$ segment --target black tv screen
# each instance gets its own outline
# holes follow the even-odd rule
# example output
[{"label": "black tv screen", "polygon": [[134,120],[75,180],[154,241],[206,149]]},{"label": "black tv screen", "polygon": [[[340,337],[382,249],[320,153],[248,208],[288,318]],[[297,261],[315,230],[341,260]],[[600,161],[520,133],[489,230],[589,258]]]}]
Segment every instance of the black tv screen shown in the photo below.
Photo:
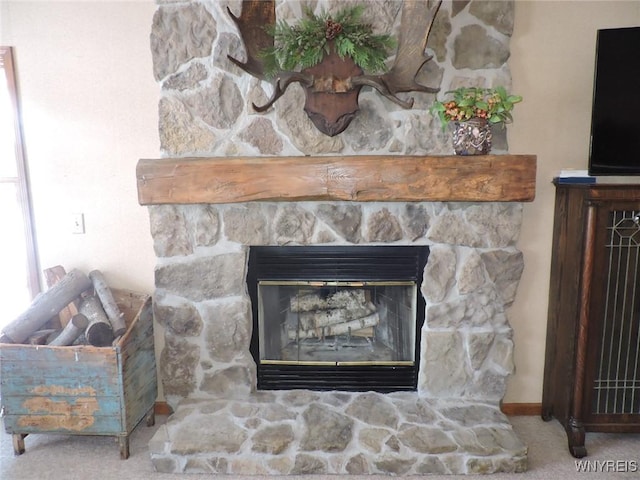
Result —
[{"label": "black tv screen", "polygon": [[595,71],[591,126],[589,169],[589,175],[640,175],[640,27],[601,29],[597,33]]}]

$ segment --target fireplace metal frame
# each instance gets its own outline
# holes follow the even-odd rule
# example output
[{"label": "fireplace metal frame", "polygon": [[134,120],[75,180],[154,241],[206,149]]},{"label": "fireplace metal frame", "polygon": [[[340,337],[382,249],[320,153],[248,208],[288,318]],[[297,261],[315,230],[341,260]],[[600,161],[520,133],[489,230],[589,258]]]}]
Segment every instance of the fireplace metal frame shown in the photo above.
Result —
[{"label": "fireplace metal frame", "polygon": [[[336,246],[251,246],[249,252],[247,286],[252,305],[253,328],[250,351],[257,365],[257,390],[273,390],[296,389],[389,392],[394,391],[416,391],[420,357],[420,333],[425,319],[425,302],[421,292],[422,279],[429,253],[429,246],[362,246],[340,245]],[[409,365],[344,365],[336,366],[279,364],[275,362],[262,363],[260,359],[258,329],[258,285],[260,281],[279,281],[368,282],[395,282],[412,281],[416,283],[416,325],[414,362]]]}]

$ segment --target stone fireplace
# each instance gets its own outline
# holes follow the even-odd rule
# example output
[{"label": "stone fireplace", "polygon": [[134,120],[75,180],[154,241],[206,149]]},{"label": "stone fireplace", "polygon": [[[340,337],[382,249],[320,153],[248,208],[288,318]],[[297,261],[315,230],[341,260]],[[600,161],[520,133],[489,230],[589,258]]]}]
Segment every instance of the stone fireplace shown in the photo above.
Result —
[{"label": "stone fireplace", "polygon": [[[159,365],[165,398],[175,411],[150,442],[151,459],[157,471],[244,474],[374,474],[483,473],[526,470],[527,451],[499,409],[512,368],[513,341],[506,313],[515,296],[524,261],[516,246],[522,218],[522,203],[533,199],[535,188],[535,156],[498,155],[475,158],[449,157],[448,137],[426,111],[433,95],[417,94],[414,110],[403,111],[363,90],[360,115],[345,132],[331,139],[318,134],[302,112],[300,95],[293,87],[269,113],[258,117],[247,105],[266,96],[262,84],[250,79],[226,60],[226,53],[242,56],[239,39],[223,7],[239,8],[236,1],[161,2],[154,18],[151,38],[155,77],[163,84],[159,110],[162,159],[139,161],[137,175],[140,204],[148,205],[157,263],[155,271],[154,316],[165,336]],[[425,247],[429,252],[427,263],[419,272],[419,295],[424,321],[418,332],[416,387],[402,391],[352,391],[348,389],[258,389],[258,368],[250,347],[254,325],[247,278],[252,247]],[[426,68],[445,90],[460,84],[510,84],[507,63],[513,2],[445,2],[433,26],[430,43],[436,59]],[[398,1],[369,1],[373,23],[388,30],[398,29]],[[299,16],[302,2],[278,1],[278,16]],[[494,151],[506,153],[505,131],[495,133]],[[332,7],[336,1],[310,3]]]},{"label": "stone fireplace", "polygon": [[[471,160],[454,157],[322,158],[293,157],[272,159],[269,188],[252,179],[265,176],[252,159],[173,159],[141,161],[138,168],[140,202],[150,205],[151,226],[158,263],[156,270],[155,319],[166,331],[160,366],[165,396],[176,411],[150,443],[154,467],[164,472],[210,472],[239,474],[368,473],[406,474],[520,471],[526,469],[526,448],[517,438],[499,407],[512,369],[512,332],[505,312],[514,299],[524,260],[515,246],[522,218],[522,202],[532,199],[535,180],[535,157],[504,155]],[[383,393],[370,391],[257,390],[256,362],[250,350],[253,319],[247,285],[249,254],[255,246],[299,246],[310,247],[429,246],[429,257],[420,275],[425,318],[421,331],[416,391]],[[353,195],[386,197],[420,196],[423,201],[343,201],[343,190],[331,186],[335,181],[358,186],[346,189]],[[339,163],[343,176],[309,175],[297,179],[293,165],[301,164],[305,173],[314,165]],[[347,178],[363,161],[371,179]],[[238,202],[239,198],[249,195],[292,200]],[[249,187],[225,189],[239,173]],[[393,162],[393,176],[399,183],[379,181]],[[438,201],[444,182],[451,202]],[[299,201],[291,184],[296,183],[307,200]],[[414,182],[433,184],[434,188],[412,189]],[[194,178],[209,186],[194,193]],[[490,177],[492,189],[482,186]],[[324,193],[313,196],[319,185]]]}]

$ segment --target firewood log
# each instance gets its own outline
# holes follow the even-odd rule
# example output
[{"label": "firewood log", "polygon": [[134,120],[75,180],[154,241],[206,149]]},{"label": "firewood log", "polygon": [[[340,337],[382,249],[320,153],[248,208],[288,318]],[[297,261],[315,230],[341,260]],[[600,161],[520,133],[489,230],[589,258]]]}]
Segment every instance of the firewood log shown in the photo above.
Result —
[{"label": "firewood log", "polygon": [[124,315],[120,310],[115,300],[111,291],[106,282],[102,273],[98,270],[94,270],[89,273],[89,277],[93,283],[94,289],[100,300],[113,330],[113,336],[116,338],[124,334],[126,330],[126,325]]},{"label": "firewood log", "polygon": [[373,338],[375,334],[374,327],[367,327],[367,328],[359,330],[351,331],[351,333],[350,333],[352,337],[360,337]]},{"label": "firewood log", "polygon": [[326,309],[299,313],[299,320],[303,330],[309,330],[315,328],[343,323],[354,319],[367,316],[375,312],[376,308],[374,304],[370,302],[367,304],[358,304],[354,302],[346,307],[335,309]]},{"label": "firewood log", "polygon": [[338,308],[345,308],[353,304],[364,304],[366,301],[365,291],[362,289],[356,289],[354,290],[340,290],[327,296],[326,298],[317,293],[294,295],[290,301],[290,308],[292,312],[298,312]]},{"label": "firewood log", "polygon": [[101,347],[111,345],[114,339],[112,327],[104,310],[97,296],[90,296],[83,299],[80,308],[80,312],[87,317],[89,323],[85,330],[85,335],[88,343],[94,346]]},{"label": "firewood log", "polygon": [[74,269],[58,282],[46,291],[38,295],[27,310],[3,328],[3,341],[7,343],[23,343],[31,334],[39,329],[52,317],[57,314],[73,300],[86,290],[92,287],[91,280],[81,271]]},{"label": "firewood log", "polygon": [[339,324],[308,330],[290,330],[287,332],[289,340],[313,338],[321,338],[331,336],[348,334],[351,331],[360,330],[369,327],[377,326],[380,320],[377,311],[371,315]]},{"label": "firewood log", "polygon": [[54,346],[65,346],[70,345],[84,332],[90,322],[85,315],[79,312],[78,314],[74,315],[60,334],[47,344]]},{"label": "firewood log", "polygon": [[43,329],[37,331],[33,333],[27,338],[26,343],[33,345],[42,345],[46,344],[51,335],[56,333],[58,331],[54,329]]},{"label": "firewood log", "polygon": [[[73,316],[78,313],[79,299],[75,299],[71,302],[58,313],[58,322],[54,322],[55,318],[52,318],[49,322],[51,328],[58,328],[55,324],[59,322],[59,328],[63,328],[67,325]],[[66,274],[64,267],[59,265],[42,270],[47,284],[47,288],[50,288],[61,280]]]}]

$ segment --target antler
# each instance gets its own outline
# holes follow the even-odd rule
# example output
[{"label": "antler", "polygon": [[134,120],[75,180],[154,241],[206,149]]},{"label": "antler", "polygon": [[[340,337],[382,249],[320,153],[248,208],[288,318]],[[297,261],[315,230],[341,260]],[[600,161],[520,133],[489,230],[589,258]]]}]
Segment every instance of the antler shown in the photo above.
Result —
[{"label": "antler", "polygon": [[253,108],[258,112],[264,112],[274,104],[285,92],[288,87],[293,83],[298,82],[305,86],[311,86],[313,83],[313,77],[304,73],[298,72],[281,72],[275,81],[274,89],[274,93],[269,101],[264,106],[258,106],[254,103],[252,103]]},{"label": "antler", "polygon": [[398,46],[395,60],[391,69],[385,74],[376,76],[372,75],[362,75],[352,79],[353,85],[368,85],[378,90],[381,94],[402,107],[410,109],[413,105],[413,97],[406,101],[397,97],[397,92],[419,91],[423,92],[436,93],[439,89],[425,86],[416,82],[415,77],[424,64],[433,57],[424,54],[429,33],[434,19],[443,0],[437,0],[433,6],[429,8],[426,0],[404,0],[403,4]]},{"label": "antler", "polygon": [[[274,46],[274,39],[268,32],[268,26],[275,24],[275,0],[243,0],[239,18],[233,14],[228,6],[227,11],[237,26],[246,49],[247,61],[242,62],[227,54],[228,59],[248,73],[261,80],[266,79],[264,64],[259,55],[266,49]],[[310,86],[313,82],[312,76],[297,72],[281,72],[275,77],[274,88],[274,94],[267,104],[259,107],[252,103],[254,109],[259,112],[267,111],[285,92],[290,84],[297,82]]]},{"label": "antler", "polygon": [[[329,62],[323,66],[331,65],[332,73],[327,75],[325,70],[316,73],[312,67],[299,71],[282,71],[275,75],[273,96],[264,106],[252,105],[256,111],[263,112],[272,106],[285,92],[292,83],[300,83],[305,87],[307,98],[304,109],[318,129],[328,135],[332,136],[344,130],[358,110],[357,99],[361,87],[365,84],[374,88],[387,98],[405,108],[413,107],[413,99],[403,100],[396,95],[400,92],[420,91],[434,93],[440,90],[417,83],[415,79],[422,66],[430,59],[424,52],[431,27],[442,0],[434,0],[432,6],[427,6],[432,2],[425,0],[403,0],[398,47],[393,67],[386,73],[378,76],[362,74],[362,70],[351,60],[357,71],[342,72],[336,65],[337,61]],[[274,39],[270,34],[269,27],[275,25],[275,0],[243,0],[240,16],[236,16],[227,8],[229,14],[237,26],[246,49],[247,61],[242,62],[228,55],[229,60],[251,75],[262,80],[266,79],[265,66],[261,56],[264,51],[274,46]]]},{"label": "antler", "polygon": [[[237,26],[246,49],[247,61],[243,63],[229,55],[226,56],[236,65],[248,73],[260,79],[264,79],[265,75],[263,62],[259,57],[261,51],[274,46],[274,38],[266,32],[265,26],[275,24],[275,0],[243,0],[240,17],[235,16],[228,6],[227,11]],[[249,38],[252,42],[246,42]]]}]

